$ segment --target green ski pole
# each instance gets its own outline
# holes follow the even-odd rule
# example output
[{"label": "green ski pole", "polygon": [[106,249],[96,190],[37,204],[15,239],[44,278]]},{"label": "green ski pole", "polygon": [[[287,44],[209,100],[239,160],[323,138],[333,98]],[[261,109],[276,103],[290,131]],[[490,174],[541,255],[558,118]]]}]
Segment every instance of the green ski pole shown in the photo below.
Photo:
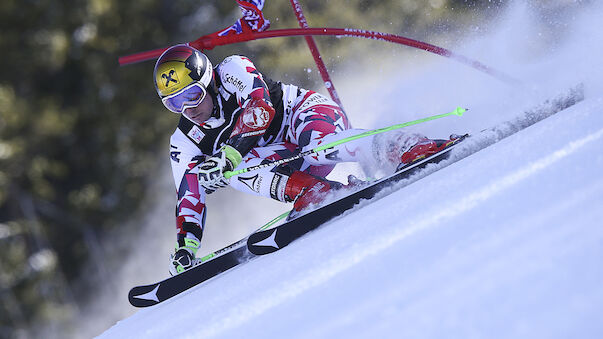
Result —
[{"label": "green ski pole", "polygon": [[311,154],[320,152],[339,145],[345,143],[362,138],[410,126],[429,121],[453,115],[461,116],[468,110],[457,106],[457,108],[450,112],[432,116],[408,122],[368,131],[323,145],[317,147],[313,149],[302,152],[294,156],[287,158],[238,170],[234,171],[225,172],[224,177],[228,179],[233,176],[267,167],[277,166],[286,163],[302,158]]}]

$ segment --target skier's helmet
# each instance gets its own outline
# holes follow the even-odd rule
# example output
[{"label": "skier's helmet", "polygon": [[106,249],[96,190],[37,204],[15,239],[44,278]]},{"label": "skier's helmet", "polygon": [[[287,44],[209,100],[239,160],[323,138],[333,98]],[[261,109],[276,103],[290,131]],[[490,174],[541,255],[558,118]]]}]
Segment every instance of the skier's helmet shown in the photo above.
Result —
[{"label": "skier's helmet", "polygon": [[209,93],[213,100],[215,96],[214,89],[214,74],[211,63],[207,56],[194,48],[184,44],[171,46],[160,56],[155,65],[154,72],[154,78],[156,90],[166,108],[175,113],[183,113],[186,108],[193,108],[198,106]]}]

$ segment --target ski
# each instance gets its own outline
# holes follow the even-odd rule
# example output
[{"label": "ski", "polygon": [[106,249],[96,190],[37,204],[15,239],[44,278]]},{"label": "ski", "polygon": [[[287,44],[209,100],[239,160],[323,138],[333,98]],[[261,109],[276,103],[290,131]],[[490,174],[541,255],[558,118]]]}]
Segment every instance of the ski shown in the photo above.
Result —
[{"label": "ski", "polygon": [[[466,136],[456,142],[440,152],[413,164],[398,169],[393,175],[371,183],[366,187],[358,191],[320,207],[306,214],[296,217],[279,226],[258,231],[248,237],[247,244],[248,249],[252,254],[261,255],[272,253],[286,246],[295,240],[346,212],[362,201],[374,198],[378,194],[386,195],[394,191],[384,192],[386,188],[398,182],[396,189],[402,188],[399,182],[405,179],[409,179],[402,185],[406,186],[442,168],[460,160],[532,125],[583,100],[584,96],[583,86],[579,84],[569,90],[567,94],[561,95],[531,110],[526,111],[524,115],[495,127],[483,130],[477,135],[470,138],[476,140],[468,146],[457,152],[446,161],[444,161],[455,147],[465,144],[461,142]],[[432,170],[418,171],[431,163],[439,163]],[[421,172],[419,176],[412,177],[416,172]]]},{"label": "ski", "polygon": [[448,157],[449,153],[469,136],[466,134],[451,142],[442,150],[432,155],[416,161],[400,168],[393,174],[387,177],[367,183],[368,185],[357,191],[340,199],[334,201],[305,214],[295,217],[283,224],[278,226],[257,231],[248,237],[247,246],[251,254],[262,255],[274,252],[286,246],[293,241],[352,208],[363,200],[371,199],[386,188],[397,182],[410,177],[428,165],[434,163],[438,163]]},{"label": "ski", "polygon": [[[246,245],[247,237],[209,254],[199,259],[199,264],[179,274],[155,283],[133,287],[129,292],[128,297],[130,304],[136,307],[147,307],[160,303],[210,279],[215,276],[251,259],[254,255],[249,252]],[[258,229],[261,230],[272,226],[285,218],[289,215],[289,210],[273,219]]]}]

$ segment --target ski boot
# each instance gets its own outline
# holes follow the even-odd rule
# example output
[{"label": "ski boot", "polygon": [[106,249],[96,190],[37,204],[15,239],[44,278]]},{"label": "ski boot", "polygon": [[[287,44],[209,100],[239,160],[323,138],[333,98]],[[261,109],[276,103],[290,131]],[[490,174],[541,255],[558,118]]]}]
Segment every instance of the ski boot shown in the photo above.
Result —
[{"label": "ski boot", "polygon": [[342,188],[344,185],[338,182],[329,180],[315,176],[299,171],[294,171],[288,179],[285,188],[285,194],[289,199],[293,198],[294,206],[293,210],[298,212],[313,204],[317,204],[323,201],[326,195],[326,193],[333,189],[337,190]]},{"label": "ski boot", "polygon": [[438,139],[433,140],[428,138],[424,137],[419,138],[417,142],[400,156],[400,164],[398,165],[398,169],[425,158],[441,151],[450,145],[456,142],[466,136],[460,136],[455,134],[451,134],[448,140]]},{"label": "ski boot", "polygon": [[348,176],[348,184],[346,185],[339,182],[333,181],[318,177],[299,171],[295,171],[289,178],[285,190],[288,197],[295,197],[293,211],[290,215],[290,218],[299,214],[299,212],[311,205],[317,205],[323,202],[328,192],[344,189],[357,188],[366,184],[366,182],[351,175]]},{"label": "ski boot", "polygon": [[174,254],[170,255],[170,260],[171,262],[169,268],[170,275],[174,276],[187,270],[195,266],[200,263],[200,260],[196,258],[196,253],[200,245],[200,241],[195,238],[195,239],[187,237],[188,238],[184,238],[184,246],[177,246]]}]

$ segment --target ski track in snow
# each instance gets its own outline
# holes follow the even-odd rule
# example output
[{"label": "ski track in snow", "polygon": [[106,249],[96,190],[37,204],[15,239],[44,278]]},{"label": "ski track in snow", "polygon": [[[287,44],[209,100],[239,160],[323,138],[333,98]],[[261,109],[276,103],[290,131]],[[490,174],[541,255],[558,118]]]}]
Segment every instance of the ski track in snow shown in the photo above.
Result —
[{"label": "ski track in snow", "polygon": [[[361,248],[356,248],[352,251],[343,252],[317,268],[304,272],[305,277],[292,283],[288,281],[285,285],[272,288],[254,299],[244,301],[235,314],[230,317],[203,329],[204,336],[213,336],[227,329],[241,324],[277,305],[325,282],[351,267],[370,257],[378,254],[403,240],[420,232],[440,225],[444,220],[453,218],[474,208],[484,201],[501,192],[515,185],[519,184],[528,177],[539,174],[543,170],[579,150],[590,143],[601,141],[603,134],[603,128],[593,133],[573,141],[549,155],[530,163],[516,171],[503,177],[499,178],[482,188],[469,193],[466,197],[454,202],[448,207],[441,210],[431,210],[413,220],[407,222],[411,227],[395,229],[390,233],[385,233]],[[565,201],[564,205],[576,207],[575,201],[582,201],[583,191],[579,196]],[[595,193],[602,193],[603,179],[594,188]],[[547,214],[543,213],[537,218],[546,218]]]},{"label": "ski track in snow", "polygon": [[[256,258],[159,305],[141,310],[103,333],[100,338],[144,337],[161,339],[177,333],[186,337],[271,337],[328,338],[336,337],[485,338],[599,338],[603,336],[603,265],[599,262],[603,255],[603,155],[600,151],[603,137],[603,88],[600,69],[602,33],[593,32],[591,23],[599,21],[600,7],[592,7],[572,22],[577,25],[566,48],[554,45],[555,54],[544,56],[545,62],[518,63],[516,53],[531,42],[542,30],[524,2],[517,2],[492,36],[474,40],[458,52],[521,74],[530,81],[521,89],[510,89],[469,69],[441,61],[402,80],[390,78],[391,86],[375,95],[381,113],[393,110],[400,102],[391,100],[392,95],[414,98],[405,103],[404,112],[439,112],[466,102],[471,109],[464,118],[433,122],[417,130],[434,137],[469,127],[473,135],[485,128],[521,117],[522,112],[581,82],[585,83],[585,100],[378,200],[368,202],[273,254]],[[347,105],[355,122],[368,127],[375,123],[364,113],[374,107],[359,99]],[[391,123],[399,123],[400,116],[390,115]],[[434,91],[425,94],[421,86],[430,86]],[[469,139],[464,148],[481,141]],[[460,78],[463,84],[449,88]],[[420,116],[405,116],[406,121]],[[430,95],[439,97],[431,102]]]}]

